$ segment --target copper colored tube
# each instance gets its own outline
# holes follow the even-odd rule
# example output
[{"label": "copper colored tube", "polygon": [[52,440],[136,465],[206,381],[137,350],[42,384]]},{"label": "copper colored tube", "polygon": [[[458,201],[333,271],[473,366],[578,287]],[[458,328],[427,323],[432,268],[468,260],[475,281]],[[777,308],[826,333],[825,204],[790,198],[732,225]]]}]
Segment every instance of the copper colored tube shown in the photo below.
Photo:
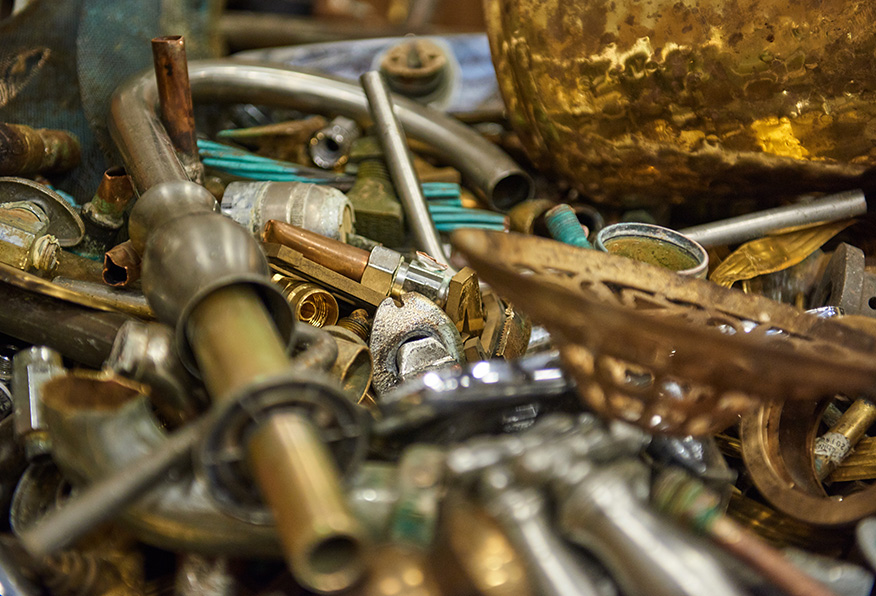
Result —
[{"label": "copper colored tube", "polygon": [[196,131],[184,40],[182,36],[155,37],[152,41],[154,65],[158,89],[161,117],[170,138],[176,149],[192,160],[198,160]]},{"label": "copper colored tube", "polygon": [[22,125],[0,123],[0,176],[28,176],[40,173],[55,173],[67,171],[79,165],[81,157],[79,141],[71,134],[61,130],[37,129]]},{"label": "copper colored tube", "polygon": [[728,517],[719,517],[710,526],[708,534],[715,541],[734,555],[759,571],[789,596],[837,596],[834,592],[793,565],[776,550],[752,534]]},{"label": "copper colored tube", "polygon": [[104,174],[95,196],[98,200],[96,204],[94,198],[92,202],[99,213],[116,218],[122,216],[127,205],[133,197],[134,193],[132,182],[123,168],[116,167],[108,169]]},{"label": "copper colored tube", "polygon": [[129,240],[114,247],[105,253],[103,273],[103,279],[106,284],[113,286],[126,286],[140,278],[140,273],[141,257],[134,248],[130,240]]},{"label": "copper colored tube", "polygon": [[308,259],[358,282],[362,277],[368,264],[369,252],[290,224],[276,220],[271,220],[266,224],[263,236],[264,242],[281,244],[299,252]]}]

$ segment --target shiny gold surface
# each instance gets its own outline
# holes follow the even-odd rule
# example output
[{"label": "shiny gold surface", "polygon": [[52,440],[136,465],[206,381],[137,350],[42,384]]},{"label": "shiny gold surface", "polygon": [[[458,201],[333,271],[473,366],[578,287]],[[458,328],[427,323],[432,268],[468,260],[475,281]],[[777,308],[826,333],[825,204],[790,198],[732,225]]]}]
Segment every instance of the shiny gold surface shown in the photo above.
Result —
[{"label": "shiny gold surface", "polygon": [[380,546],[375,551],[369,571],[368,579],[360,593],[364,596],[441,596],[443,593],[439,587],[429,566],[426,554],[413,548],[393,544]]},{"label": "shiny gold surface", "polygon": [[596,198],[618,202],[633,200],[653,203],[680,200],[716,200],[742,194],[774,199],[776,195],[854,187],[858,178],[876,163],[876,87],[873,83],[876,5],[866,0],[807,2],[791,0],[720,0],[706,3],[689,0],[486,0],[485,9],[492,54],[510,119],[529,154],[538,163],[573,179],[581,191]]},{"label": "shiny gold surface", "polygon": [[745,243],[723,260],[710,274],[709,279],[720,286],[729,287],[738,281],[750,279],[757,276],[784,270],[800,263],[837,234],[853,223],[849,221],[840,221],[809,228],[768,236]]},{"label": "shiny gold surface", "polygon": [[272,277],[272,281],[280,285],[283,295],[292,308],[296,320],[306,323],[318,328],[333,325],[338,321],[339,312],[338,303],[332,294],[319,286],[315,284],[276,274]]}]

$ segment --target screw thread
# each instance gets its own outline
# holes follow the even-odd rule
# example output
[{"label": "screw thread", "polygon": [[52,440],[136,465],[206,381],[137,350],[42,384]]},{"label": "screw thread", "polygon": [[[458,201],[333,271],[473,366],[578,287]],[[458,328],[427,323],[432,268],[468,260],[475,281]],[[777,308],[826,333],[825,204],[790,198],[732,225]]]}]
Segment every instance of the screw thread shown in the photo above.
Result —
[{"label": "screw thread", "polygon": [[371,324],[368,318],[367,312],[362,309],[358,309],[353,311],[350,315],[339,320],[337,325],[352,332],[363,340],[367,342],[370,331]]}]

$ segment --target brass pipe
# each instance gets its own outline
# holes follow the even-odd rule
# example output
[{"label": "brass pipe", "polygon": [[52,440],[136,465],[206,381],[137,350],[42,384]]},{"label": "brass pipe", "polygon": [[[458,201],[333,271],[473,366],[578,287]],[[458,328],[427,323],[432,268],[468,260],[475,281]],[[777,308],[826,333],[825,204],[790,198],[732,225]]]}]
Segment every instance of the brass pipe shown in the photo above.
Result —
[{"label": "brass pipe", "polygon": [[186,157],[185,161],[192,163],[199,163],[192,98],[186,56],[184,40],[182,36],[155,37],[152,41],[152,46],[154,65],[158,90],[161,119],[175,148]]},{"label": "brass pipe", "polygon": [[0,123],[0,176],[29,176],[41,173],[58,173],[68,171],[80,164],[81,154],[79,142],[75,136],[64,131],[47,129],[36,129],[23,125]]},{"label": "brass pipe", "polygon": [[187,328],[187,334],[206,386],[214,401],[224,401],[236,395],[245,387],[261,379],[288,371],[289,359],[279,334],[263,304],[251,287],[239,285],[222,288],[208,295],[193,309]]},{"label": "brass pipe", "polygon": [[306,258],[358,282],[366,270],[370,256],[369,252],[326,237],[307,230],[281,221],[271,220],[266,225],[263,234],[264,242],[281,244],[299,252]]},{"label": "brass pipe", "polygon": [[309,421],[292,412],[282,412],[273,415],[254,432],[249,443],[250,466],[257,479],[264,498],[273,510],[276,524],[289,564],[299,581],[318,591],[327,593],[345,590],[357,582],[364,572],[364,529],[350,512],[338,479],[338,470]]}]

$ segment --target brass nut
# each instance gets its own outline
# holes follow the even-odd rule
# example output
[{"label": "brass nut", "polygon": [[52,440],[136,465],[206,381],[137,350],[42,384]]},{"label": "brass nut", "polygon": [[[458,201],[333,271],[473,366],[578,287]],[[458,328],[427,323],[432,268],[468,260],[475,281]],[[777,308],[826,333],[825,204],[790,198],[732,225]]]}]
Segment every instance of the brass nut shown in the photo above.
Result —
[{"label": "brass nut", "polygon": [[403,262],[402,256],[396,252],[378,245],[371,251],[366,269],[362,276],[361,281],[362,285],[388,296],[390,292],[396,272]]}]

